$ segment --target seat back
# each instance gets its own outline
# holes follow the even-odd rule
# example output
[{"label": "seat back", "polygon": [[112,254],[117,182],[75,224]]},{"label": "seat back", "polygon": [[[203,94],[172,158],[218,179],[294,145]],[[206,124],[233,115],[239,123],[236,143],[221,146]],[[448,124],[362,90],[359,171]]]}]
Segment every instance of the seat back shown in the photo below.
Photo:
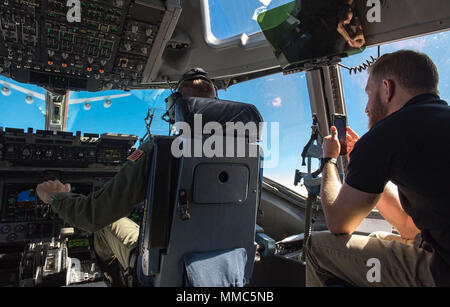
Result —
[{"label": "seat back", "polygon": [[[144,218],[139,240],[137,272],[140,283],[149,286],[242,286],[251,278],[256,250],[255,239],[255,227],[260,194],[260,171],[261,164],[259,146],[251,141],[258,138],[254,135],[236,133],[227,137],[212,139],[211,135],[189,135],[189,137],[174,137],[156,136],[152,138],[154,149],[150,169]],[[241,109],[233,102],[233,112],[248,114],[248,105],[242,104]],[[174,155],[174,148],[183,149],[184,153],[180,158]],[[213,157],[207,152],[208,148],[217,153]],[[254,122],[262,121],[258,111]],[[230,119],[234,114],[227,114],[224,118]],[[203,148],[200,155],[196,149]],[[238,122],[239,116],[233,116]],[[223,154],[218,153],[221,147]],[[227,109],[222,105],[222,110]]]}]

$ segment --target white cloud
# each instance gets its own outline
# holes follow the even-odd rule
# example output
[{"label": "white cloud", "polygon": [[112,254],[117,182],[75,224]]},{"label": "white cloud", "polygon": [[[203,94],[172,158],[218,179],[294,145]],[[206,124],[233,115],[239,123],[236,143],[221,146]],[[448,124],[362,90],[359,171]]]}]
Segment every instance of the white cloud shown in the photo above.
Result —
[{"label": "white cloud", "polygon": [[281,97],[275,97],[272,101],[272,103],[271,101],[272,106],[277,108],[282,106],[282,101]]},{"label": "white cloud", "polygon": [[365,90],[369,76],[367,72],[360,72],[362,73],[353,74],[351,77],[359,86],[361,88],[364,90]]},{"label": "white cloud", "polygon": [[423,51],[425,47],[427,42],[427,38],[423,37],[419,38],[417,38],[396,42],[391,44],[389,47],[395,51],[403,49],[411,49],[419,51]]},{"label": "white cloud", "polygon": [[273,0],[259,0],[259,2],[260,2],[265,6],[269,6],[272,1]]}]

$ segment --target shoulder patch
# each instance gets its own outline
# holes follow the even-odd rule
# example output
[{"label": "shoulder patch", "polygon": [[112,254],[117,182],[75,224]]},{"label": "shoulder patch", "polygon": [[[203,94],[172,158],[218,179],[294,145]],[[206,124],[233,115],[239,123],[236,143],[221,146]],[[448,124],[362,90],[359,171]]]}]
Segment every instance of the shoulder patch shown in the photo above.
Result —
[{"label": "shoulder patch", "polygon": [[139,149],[138,149],[130,155],[127,159],[128,160],[134,162],[135,162],[141,158],[144,154],[145,152]]}]

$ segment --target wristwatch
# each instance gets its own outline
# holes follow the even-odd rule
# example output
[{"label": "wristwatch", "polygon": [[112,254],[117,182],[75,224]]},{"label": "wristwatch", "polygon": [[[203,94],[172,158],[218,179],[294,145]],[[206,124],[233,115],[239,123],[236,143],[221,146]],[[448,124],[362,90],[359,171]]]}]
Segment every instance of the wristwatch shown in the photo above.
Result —
[{"label": "wristwatch", "polygon": [[321,158],[320,161],[321,161],[321,165],[324,166],[325,166],[326,163],[331,163],[337,166],[337,159],[335,158]]}]

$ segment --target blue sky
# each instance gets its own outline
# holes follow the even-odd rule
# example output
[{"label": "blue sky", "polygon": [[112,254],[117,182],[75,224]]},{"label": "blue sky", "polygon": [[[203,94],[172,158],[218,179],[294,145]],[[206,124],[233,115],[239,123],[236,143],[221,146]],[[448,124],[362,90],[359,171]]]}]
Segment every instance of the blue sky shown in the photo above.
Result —
[{"label": "blue sky", "polygon": [[[233,86],[226,91],[219,91],[219,98],[245,102],[257,106],[266,122],[280,122],[280,160],[277,168],[266,169],[264,175],[277,181],[298,192],[302,190],[292,185],[295,169],[300,167],[301,161],[300,154],[310,136],[312,120],[306,83],[305,72],[287,76],[280,74],[272,75]],[[111,108],[105,109],[102,102],[93,102],[91,111],[85,111],[82,104],[69,106],[67,130],[72,132],[103,133],[110,132],[115,133],[134,134],[142,137],[146,132],[144,120],[150,107],[156,110],[156,115],[151,129],[154,134],[168,134],[168,125],[160,119],[164,112],[164,99],[171,93],[162,90],[131,91],[132,96],[113,100]],[[258,25],[254,19],[255,13],[289,2],[285,0],[216,0],[211,2],[212,29],[217,37],[224,38],[244,32],[251,33],[258,31]],[[401,49],[411,49],[421,51],[429,55],[437,65],[441,77],[440,86],[441,97],[448,101],[450,97],[449,79],[450,73],[450,31],[398,42],[382,46],[381,53],[392,52]],[[12,90],[12,94],[7,97],[0,95],[0,126],[7,127],[44,129],[44,119],[45,103],[36,99],[32,105],[25,104],[25,94]],[[368,121],[364,112],[367,99],[364,89],[367,79],[367,73],[362,73],[350,76],[346,70],[342,70],[345,97],[347,106],[349,124],[360,136],[366,132]],[[343,64],[350,66],[359,65],[372,55],[376,56],[377,52],[375,47],[361,54],[343,60]],[[121,94],[120,90],[99,93],[79,92],[71,93],[71,99]],[[36,86],[22,84],[22,86],[43,94],[44,90]],[[16,84],[18,83],[1,76],[1,80]]]}]

